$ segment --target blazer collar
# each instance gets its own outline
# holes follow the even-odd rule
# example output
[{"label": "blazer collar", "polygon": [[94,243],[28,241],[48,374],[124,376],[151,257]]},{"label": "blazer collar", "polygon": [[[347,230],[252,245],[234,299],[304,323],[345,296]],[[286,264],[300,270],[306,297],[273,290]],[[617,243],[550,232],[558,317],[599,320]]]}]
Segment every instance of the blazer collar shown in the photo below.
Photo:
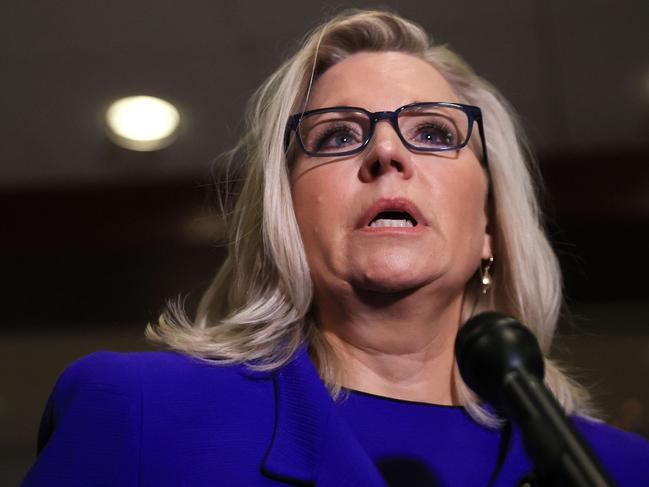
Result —
[{"label": "blazer collar", "polygon": [[275,388],[276,416],[274,435],[261,467],[263,473],[275,479],[299,485],[316,485],[320,487],[348,487],[361,485],[365,487],[387,487],[374,464],[339,414],[329,394],[309,358],[306,347],[302,347],[291,361],[276,372],[273,379]]}]

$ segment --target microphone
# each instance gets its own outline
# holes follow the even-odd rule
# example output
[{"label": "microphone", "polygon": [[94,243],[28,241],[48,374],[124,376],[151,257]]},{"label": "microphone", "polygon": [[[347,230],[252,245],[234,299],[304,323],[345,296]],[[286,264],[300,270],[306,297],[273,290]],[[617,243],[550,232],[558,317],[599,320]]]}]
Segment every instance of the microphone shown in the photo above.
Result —
[{"label": "microphone", "polygon": [[497,312],[485,312],[472,317],[459,331],[455,344],[456,358],[462,378],[472,390],[519,426],[522,432],[525,449],[534,463],[536,473],[543,486],[598,487],[611,487],[615,485],[605,473],[587,444],[570,422],[556,400],[544,385],[544,359],[537,341],[532,332],[513,317]]}]

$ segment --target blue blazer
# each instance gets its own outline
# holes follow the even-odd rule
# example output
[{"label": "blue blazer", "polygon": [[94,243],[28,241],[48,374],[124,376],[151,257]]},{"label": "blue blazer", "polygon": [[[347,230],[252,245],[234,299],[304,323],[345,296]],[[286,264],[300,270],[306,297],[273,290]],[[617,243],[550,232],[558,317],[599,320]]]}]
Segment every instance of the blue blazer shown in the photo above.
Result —
[{"label": "blue blazer", "polygon": [[[39,486],[260,486],[315,485],[319,487],[386,487],[386,483],[337,410],[304,349],[292,361],[274,373],[254,372],[243,366],[214,366],[177,353],[159,352],[121,354],[106,352],[95,353],[72,364],[60,377],[46,407],[39,435],[39,456],[23,482],[24,487]],[[649,485],[649,445],[639,437],[619,432],[603,425],[582,421],[578,425],[620,485]],[[511,487],[532,468],[515,429],[495,487]]]}]

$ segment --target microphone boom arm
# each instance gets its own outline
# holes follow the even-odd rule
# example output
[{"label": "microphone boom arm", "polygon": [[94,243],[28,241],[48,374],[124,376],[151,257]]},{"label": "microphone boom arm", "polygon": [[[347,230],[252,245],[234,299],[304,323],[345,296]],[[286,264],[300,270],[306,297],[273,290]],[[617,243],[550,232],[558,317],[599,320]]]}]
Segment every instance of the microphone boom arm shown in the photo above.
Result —
[{"label": "microphone boom arm", "polygon": [[598,461],[581,436],[567,418],[560,406],[544,385],[524,370],[514,370],[505,377],[503,388],[505,406],[511,419],[521,428],[525,448],[534,464],[536,473],[542,486],[591,487],[611,487],[615,485],[600,466]]},{"label": "microphone boom arm", "polygon": [[543,487],[614,487],[614,483],[605,472],[585,441],[570,422],[559,404],[543,383],[544,371],[543,355],[532,332],[512,317],[498,312],[485,312],[471,318],[459,331],[455,345],[456,356],[460,372],[467,385],[481,397],[509,417],[521,430],[525,448],[534,464],[535,473]]}]

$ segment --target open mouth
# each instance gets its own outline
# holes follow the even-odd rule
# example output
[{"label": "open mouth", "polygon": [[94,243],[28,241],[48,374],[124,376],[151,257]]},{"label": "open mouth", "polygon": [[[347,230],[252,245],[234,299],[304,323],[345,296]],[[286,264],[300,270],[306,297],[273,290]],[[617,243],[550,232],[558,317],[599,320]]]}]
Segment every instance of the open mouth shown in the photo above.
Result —
[{"label": "open mouth", "polygon": [[406,211],[382,211],[375,216],[369,223],[368,226],[372,228],[382,228],[386,227],[405,228],[414,227],[418,225],[418,223],[416,219]]}]

